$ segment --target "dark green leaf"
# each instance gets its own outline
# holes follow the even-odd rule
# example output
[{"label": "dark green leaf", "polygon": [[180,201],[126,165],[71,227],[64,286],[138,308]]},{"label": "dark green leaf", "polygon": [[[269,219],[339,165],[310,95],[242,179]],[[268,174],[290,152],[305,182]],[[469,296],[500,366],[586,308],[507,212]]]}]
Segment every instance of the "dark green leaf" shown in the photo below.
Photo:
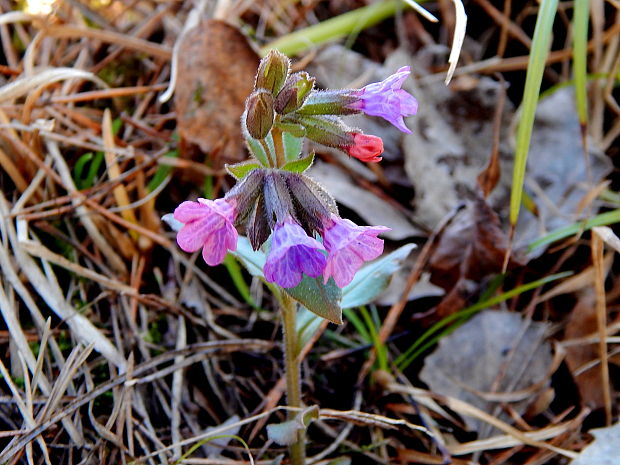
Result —
[{"label": "dark green leaf", "polygon": [[331,277],[327,284],[323,284],[323,277],[313,278],[304,276],[300,284],[294,288],[284,289],[287,293],[312,312],[336,324],[342,324],[342,311],[340,306],[341,290],[336,285]]}]

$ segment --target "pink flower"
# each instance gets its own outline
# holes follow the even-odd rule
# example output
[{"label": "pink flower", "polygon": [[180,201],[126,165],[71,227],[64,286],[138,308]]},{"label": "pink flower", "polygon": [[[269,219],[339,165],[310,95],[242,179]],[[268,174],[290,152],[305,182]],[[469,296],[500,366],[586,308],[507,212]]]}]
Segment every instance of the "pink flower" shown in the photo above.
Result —
[{"label": "pink flower", "polygon": [[381,255],[383,251],[383,241],[376,236],[391,229],[383,226],[357,226],[351,221],[331,214],[332,223],[323,231],[323,243],[328,253],[327,263],[323,272],[324,283],[328,282],[329,276],[333,277],[337,286],[342,288],[351,282],[357,271],[365,261],[373,260]]},{"label": "pink flower", "polygon": [[414,97],[400,87],[403,83],[410,73],[410,66],[405,66],[400,68],[397,72],[381,82],[369,84],[361,89],[352,91],[350,95],[359,99],[345,106],[351,109],[361,111],[368,115],[382,117],[392,124],[401,131],[407,133],[411,133],[404,123],[403,117],[417,114],[418,102]]},{"label": "pink flower", "polygon": [[228,250],[236,251],[238,235],[233,223],[236,217],[235,202],[222,198],[214,200],[199,198],[197,202],[187,201],[180,204],[174,211],[174,218],[184,224],[182,228],[177,235],[177,242],[180,248],[187,252],[193,252],[199,250],[202,246],[202,255],[207,265],[214,266],[222,263]]},{"label": "pink flower", "polygon": [[381,155],[384,151],[382,138],[371,135],[367,135],[360,133],[352,133],[354,145],[342,147],[349,155],[364,162],[378,162],[382,160]]},{"label": "pink flower", "polygon": [[326,259],[322,251],[325,250],[321,243],[307,235],[301,226],[295,222],[291,217],[283,222],[277,223],[274,229],[271,246],[264,268],[264,274],[267,281],[275,283],[284,288],[291,288],[297,286],[301,281],[304,274],[315,278],[321,275],[325,266]]}]

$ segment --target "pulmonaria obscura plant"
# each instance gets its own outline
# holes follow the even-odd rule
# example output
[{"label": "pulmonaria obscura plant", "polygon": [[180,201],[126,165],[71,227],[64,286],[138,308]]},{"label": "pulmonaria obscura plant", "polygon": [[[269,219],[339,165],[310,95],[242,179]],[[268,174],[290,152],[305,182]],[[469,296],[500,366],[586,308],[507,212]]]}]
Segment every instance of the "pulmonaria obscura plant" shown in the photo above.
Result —
[{"label": "pulmonaria obscura plant", "polygon": [[242,117],[242,128],[253,158],[240,164],[226,167],[239,182],[222,199],[185,201],[175,209],[174,218],[184,224],[177,237],[178,244],[186,253],[201,249],[205,262],[212,266],[222,263],[227,252],[236,250],[239,233],[247,235],[254,250],[261,248],[271,236],[264,272],[266,280],[284,288],[292,288],[300,284],[304,275],[314,278],[322,277],[325,285],[331,277],[340,289],[349,284],[362,264],[381,255],[384,242],[376,236],[390,228],[359,226],[339,216],[335,201],[322,187],[303,173],[312,163],[314,155],[302,156],[301,149],[304,138],[338,149],[364,162],[379,162],[383,151],[383,143],[379,137],[364,134],[344,124],[339,116],[360,113],[382,117],[404,132],[410,133],[402,117],[416,114],[418,101],[400,87],[411,71],[405,66],[384,81],[353,90],[314,90],[314,78],[304,72],[290,73],[289,58],[273,50],[260,64],[256,78],[254,91],[246,101],[246,109]]},{"label": "pulmonaria obscura plant", "polygon": [[[226,167],[238,182],[224,197],[215,200],[201,199],[181,203],[174,212],[174,218],[183,225],[177,235],[177,243],[186,253],[201,250],[205,262],[212,267],[222,263],[227,253],[237,249],[240,234],[247,236],[253,250],[266,252],[262,274],[281,305],[284,324],[288,403],[290,407],[300,408],[298,344],[295,326],[296,301],[317,314],[341,324],[340,289],[348,285],[365,262],[376,259],[383,253],[383,240],[377,236],[390,229],[384,226],[359,226],[339,216],[336,203],[327,191],[304,173],[312,164],[315,154],[303,155],[302,148],[304,138],[339,149],[350,156],[369,163],[380,162],[383,151],[382,139],[345,125],[340,117],[360,113],[384,118],[406,134],[412,132],[405,126],[403,118],[417,112],[417,100],[400,87],[411,72],[409,67],[403,67],[382,82],[370,84],[361,89],[315,90],[315,79],[304,72],[291,73],[289,58],[273,50],[260,63],[256,76],[254,90],[247,100],[241,122],[243,133],[252,156],[248,161]],[[296,465],[305,463],[304,428],[308,415],[304,412],[301,419],[289,416],[288,434],[282,435],[275,426],[269,433],[276,442],[291,445],[291,462]]]}]

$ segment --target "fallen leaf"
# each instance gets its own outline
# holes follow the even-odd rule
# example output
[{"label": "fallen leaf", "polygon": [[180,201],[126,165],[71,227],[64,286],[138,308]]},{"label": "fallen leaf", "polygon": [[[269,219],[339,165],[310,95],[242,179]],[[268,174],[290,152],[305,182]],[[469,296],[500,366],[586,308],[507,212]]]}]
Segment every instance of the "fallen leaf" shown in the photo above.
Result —
[{"label": "fallen leaf", "polygon": [[479,282],[488,275],[501,272],[504,259],[508,245],[508,240],[501,227],[498,216],[483,198],[479,197],[460,210],[444,230],[433,253],[429,262],[432,274],[431,281],[447,290],[451,290],[459,280],[465,279]]},{"label": "fallen leaf", "polygon": [[[573,376],[579,390],[583,405],[596,409],[604,406],[601,371],[599,363],[585,370],[578,370],[586,364],[599,358],[598,343],[566,346],[566,363]],[[598,330],[596,308],[595,304],[596,298],[593,288],[587,288],[578,294],[578,300],[571,313],[566,324],[565,339],[578,339],[589,335],[596,334]]]},{"label": "fallen leaf", "polygon": [[[524,320],[519,313],[487,310],[476,315],[452,333],[442,338],[437,349],[427,357],[419,378],[428,385],[431,391],[442,395],[454,397],[496,416],[502,421],[510,423],[512,419],[499,408],[500,404],[494,397],[510,404],[517,413],[522,414],[536,397],[536,392],[547,387],[545,380],[552,365],[551,347],[545,340],[546,324]],[[470,417],[463,418],[469,428],[479,433],[481,438],[489,436],[494,431],[481,429],[485,423]],[[532,395],[522,395],[527,388],[532,388]]]},{"label": "fallen leaf", "polygon": [[618,465],[619,461],[618,452],[620,449],[620,422],[610,427],[594,429],[589,431],[595,438],[594,442],[581,451],[578,457],[572,461],[570,465]]},{"label": "fallen leaf", "polygon": [[[186,34],[180,47],[178,57],[178,77],[175,93],[175,103],[177,115],[177,125],[182,142],[186,147],[182,155],[187,158],[195,158],[197,149],[204,154],[218,154],[218,165],[223,166],[223,162],[237,162],[247,157],[239,122],[244,109],[244,101],[252,91],[259,60],[258,56],[238,29],[222,21],[208,19],[204,19]],[[197,161],[205,160],[203,156]]]},{"label": "fallen leaf", "polygon": [[[419,101],[418,114],[407,122],[413,134],[405,135],[402,142],[406,171],[415,190],[414,207],[414,219],[432,230],[461,202],[475,199],[478,195],[478,177],[488,165],[490,155],[493,151],[494,129],[493,123],[498,102],[504,90],[501,83],[487,77],[480,77],[474,87],[460,86],[448,87],[441,81],[425,75],[427,50],[422,50],[418,56],[412,57],[404,51],[396,51],[385,64],[393,69],[406,64],[412,65],[413,77],[405,81],[403,88],[412,93]],[[512,154],[508,142],[510,134],[510,123],[513,107],[506,103],[500,116],[500,130],[497,162],[493,168],[496,172],[512,173]],[[504,175],[489,197],[489,205],[503,214],[510,190],[510,176]]]}]

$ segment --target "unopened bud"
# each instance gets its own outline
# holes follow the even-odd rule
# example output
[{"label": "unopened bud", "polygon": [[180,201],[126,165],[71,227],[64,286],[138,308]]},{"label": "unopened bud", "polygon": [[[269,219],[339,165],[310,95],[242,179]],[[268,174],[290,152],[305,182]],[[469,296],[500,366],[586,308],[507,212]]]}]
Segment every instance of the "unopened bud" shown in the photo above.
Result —
[{"label": "unopened bud", "polygon": [[281,90],[287,78],[289,72],[290,62],[289,58],[276,50],[271,50],[268,55],[261,60],[256,76],[255,87],[257,89],[265,89],[275,95]]},{"label": "unopened bud", "polygon": [[297,113],[301,115],[345,115],[358,113],[361,111],[350,107],[360,99],[351,93],[351,91],[343,90],[327,90],[325,91],[316,91],[311,94]]},{"label": "unopened bud", "polygon": [[274,106],[277,113],[282,114],[286,114],[296,110],[302,106],[314,87],[315,78],[311,77],[305,72],[300,72],[289,76],[283,88],[276,97]]},{"label": "unopened bud", "polygon": [[266,137],[272,127],[274,119],[274,103],[272,94],[265,90],[259,89],[250,95],[246,102],[246,113],[245,120],[247,129],[250,135],[255,139],[262,139]]},{"label": "unopened bud", "polygon": [[298,116],[295,121],[302,125],[306,131],[306,137],[323,145],[340,148],[341,147],[353,145],[352,129],[345,125],[339,118],[330,116]]}]

